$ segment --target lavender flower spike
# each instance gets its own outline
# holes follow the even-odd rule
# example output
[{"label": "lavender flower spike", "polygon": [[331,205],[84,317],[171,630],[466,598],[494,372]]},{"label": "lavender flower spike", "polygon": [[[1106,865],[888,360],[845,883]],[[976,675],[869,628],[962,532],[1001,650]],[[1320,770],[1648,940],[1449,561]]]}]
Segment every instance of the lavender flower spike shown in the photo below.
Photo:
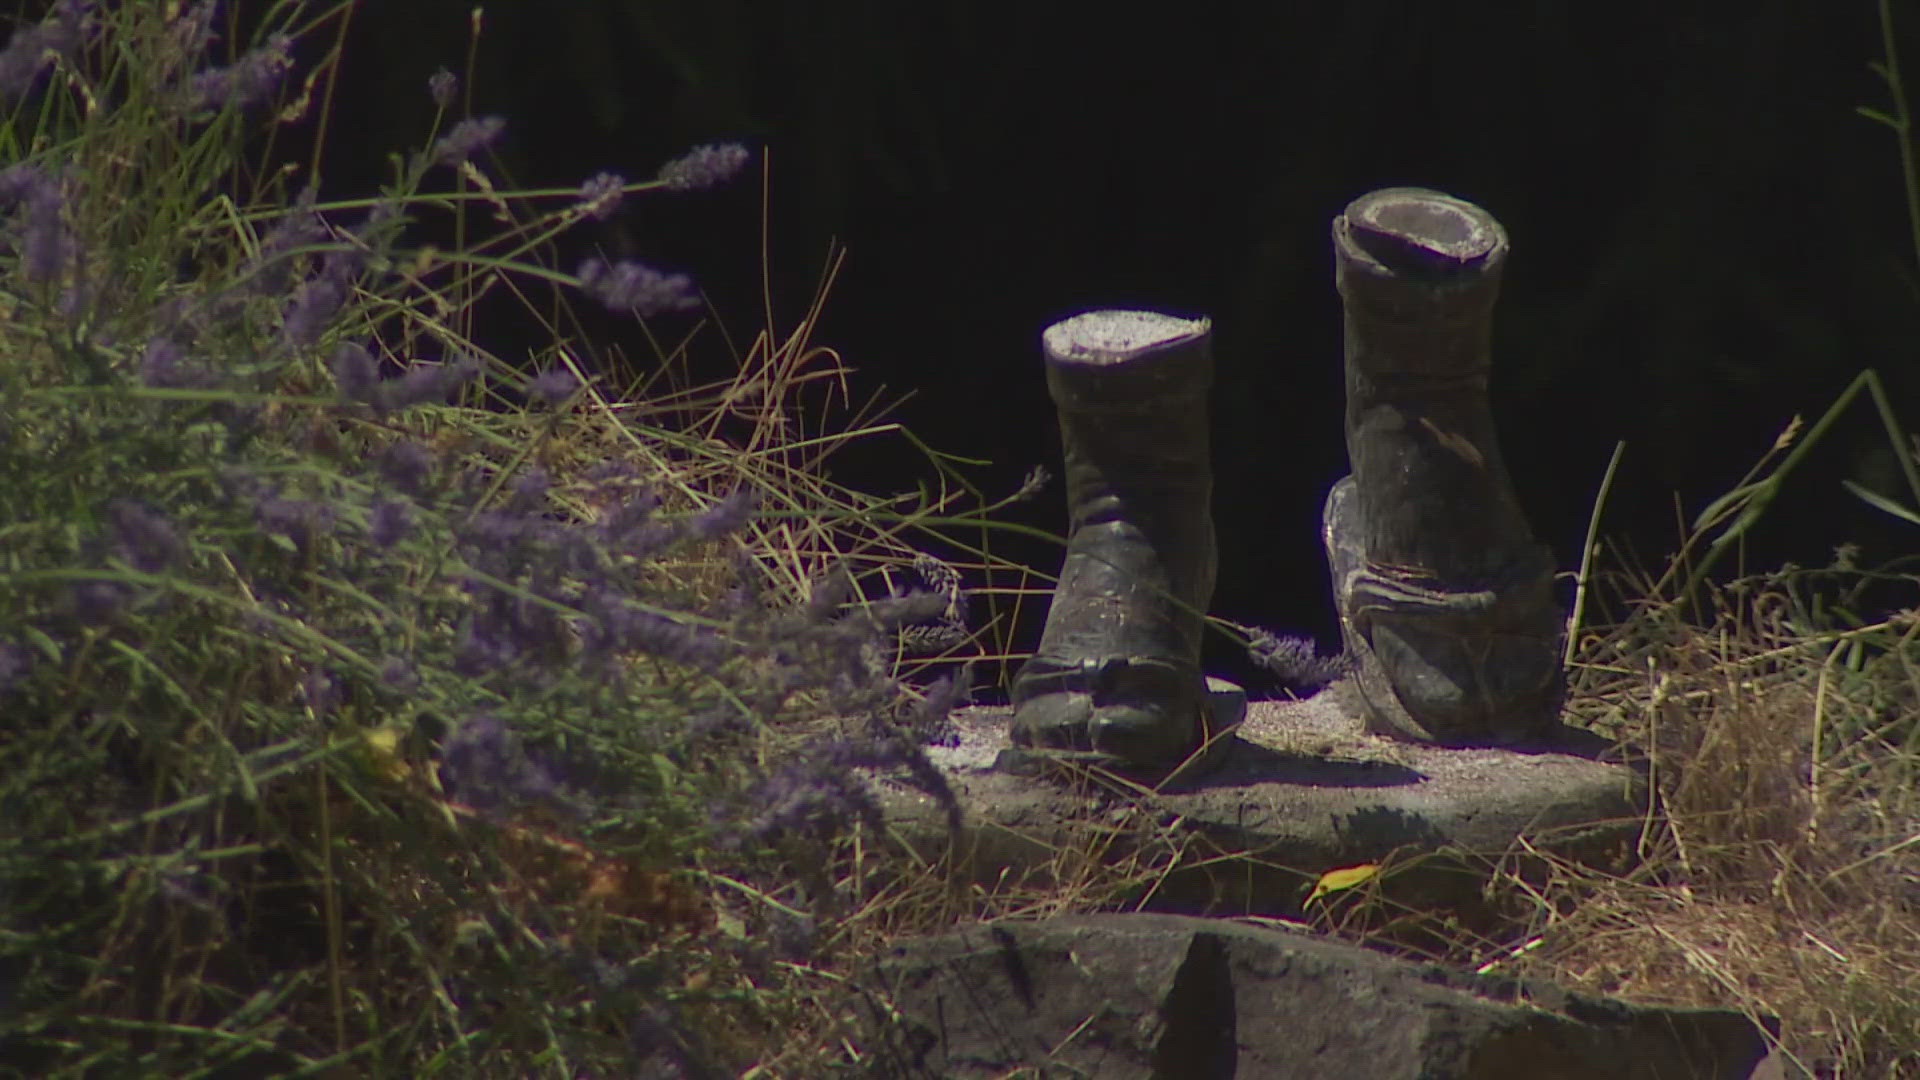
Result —
[{"label": "lavender flower spike", "polygon": [[530,397],[550,407],[557,407],[569,399],[580,383],[567,368],[555,366],[542,372],[528,382],[526,390]]},{"label": "lavender flower spike", "polygon": [[10,209],[20,203],[27,201],[38,191],[55,183],[45,170],[36,165],[21,163],[0,170],[0,210]]},{"label": "lavender flower spike", "polygon": [[600,172],[584,182],[579,193],[582,208],[588,216],[596,220],[606,220],[612,216],[622,201],[625,179],[611,172]]},{"label": "lavender flower spike", "polygon": [[742,144],[726,143],[701,146],[662,167],[657,178],[670,190],[689,191],[711,188],[729,182],[741,171],[749,157],[749,152]]},{"label": "lavender flower spike", "polygon": [[687,521],[685,528],[687,538],[699,542],[706,542],[736,533],[750,521],[757,500],[753,491],[746,488],[738,488]]},{"label": "lavender flower spike", "polygon": [[700,303],[690,278],[681,274],[665,274],[628,259],[610,264],[600,258],[585,260],[578,272],[580,288],[615,313],[632,312],[644,318],[667,311],[697,308]]},{"label": "lavender flower spike", "polygon": [[177,528],[164,514],[134,499],[118,498],[108,503],[105,513],[113,538],[115,551],[128,563],[144,573],[158,573],[186,558],[187,544]]},{"label": "lavender flower spike", "polygon": [[442,743],[437,772],[449,795],[482,811],[494,811],[517,803],[542,802],[563,810],[572,808],[557,779],[541,762],[530,756],[518,736],[500,719],[484,712],[465,719]]},{"label": "lavender flower spike", "polygon": [[291,349],[304,349],[316,344],[324,333],[328,323],[347,300],[348,286],[323,276],[298,284],[284,310],[280,343]]},{"label": "lavender flower spike", "polygon": [[370,400],[379,381],[377,363],[364,347],[354,342],[346,342],[337,347],[330,362],[330,367],[342,399],[349,402],[366,402]]},{"label": "lavender flower spike", "polygon": [[443,110],[451,108],[454,103],[459,87],[458,78],[444,67],[438,70],[428,81],[429,95],[437,107]]},{"label": "lavender flower spike", "polygon": [[26,648],[16,644],[0,644],[0,694],[4,694],[31,673],[35,664],[35,655]]},{"label": "lavender flower spike", "polygon": [[55,59],[70,59],[84,42],[88,16],[95,5],[91,0],[63,0],[43,23],[17,30],[0,53],[0,100],[17,98],[27,93]]},{"label": "lavender flower spike", "polygon": [[435,143],[432,154],[434,164],[459,165],[495,141],[505,128],[505,120],[496,116],[461,120],[444,136]]},{"label": "lavender flower spike", "polygon": [[404,539],[412,531],[413,517],[411,506],[405,501],[380,498],[371,503],[369,519],[369,537],[374,544],[383,549],[389,549]]},{"label": "lavender flower spike", "polygon": [[265,103],[275,92],[293,63],[290,53],[291,40],[286,34],[275,34],[262,46],[243,55],[230,66],[202,71],[192,78],[190,90],[190,106],[194,109],[218,109],[228,105],[240,110]]},{"label": "lavender flower spike", "polygon": [[69,260],[74,245],[62,217],[64,200],[57,195],[37,198],[29,203],[23,247],[22,269],[27,279],[34,281],[49,281],[57,277]]}]

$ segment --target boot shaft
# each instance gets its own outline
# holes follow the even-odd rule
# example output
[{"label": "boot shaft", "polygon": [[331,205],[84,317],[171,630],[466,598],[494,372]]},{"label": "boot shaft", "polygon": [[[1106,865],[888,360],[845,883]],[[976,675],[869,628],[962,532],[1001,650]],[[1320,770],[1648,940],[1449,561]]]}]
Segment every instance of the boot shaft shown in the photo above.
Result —
[{"label": "boot shaft", "polygon": [[[1128,559],[1138,589],[1165,591],[1183,605],[1205,610],[1217,575],[1216,546],[1210,510],[1212,482],[1207,402],[1213,371],[1208,322],[1140,312],[1093,312],[1054,324],[1043,336],[1048,388],[1057,410],[1062,439],[1071,537],[1090,530],[1109,539],[1098,545],[1103,551],[1117,544],[1140,549]],[[1198,617],[1178,614],[1175,622],[1196,624],[1190,634],[1197,635]]]},{"label": "boot shaft", "polygon": [[[1509,245],[1503,228],[1486,212],[1461,200],[1418,189],[1388,189],[1356,199],[1333,223],[1336,281],[1345,309],[1346,436],[1356,486],[1358,539],[1370,558],[1457,585],[1494,585],[1516,560],[1530,561],[1534,542],[1503,463],[1488,402],[1491,321]],[[1434,529],[1436,508],[1443,508],[1447,528]]]},{"label": "boot shaft", "polygon": [[1555,728],[1564,684],[1560,661],[1564,623],[1553,594],[1553,557],[1531,534],[1502,461],[1487,399],[1491,319],[1508,248],[1505,232],[1486,211],[1457,199],[1422,189],[1389,189],[1357,198],[1333,224],[1337,284],[1346,309],[1346,431],[1352,475],[1335,486],[1325,509],[1323,530],[1343,631],[1371,729],[1421,741],[1460,745],[1529,741]]},{"label": "boot shaft", "polygon": [[1199,664],[1201,631],[1215,581],[1216,553],[1210,510],[1211,477],[1206,399],[1212,372],[1208,322],[1150,313],[1105,311],[1088,313],[1050,326],[1043,336],[1048,386],[1060,419],[1071,521],[1066,554],[1039,647],[1013,682],[1014,715],[1010,732],[1014,745],[1083,754],[1112,767],[1162,769],[1178,766],[1207,740],[1210,705]]}]

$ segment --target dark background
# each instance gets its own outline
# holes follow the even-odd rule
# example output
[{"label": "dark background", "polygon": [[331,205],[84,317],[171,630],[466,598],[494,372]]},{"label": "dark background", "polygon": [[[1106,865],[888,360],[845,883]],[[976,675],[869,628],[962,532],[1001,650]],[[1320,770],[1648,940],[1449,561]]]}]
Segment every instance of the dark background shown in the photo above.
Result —
[{"label": "dark background", "polygon": [[[1168,5],[1136,20],[1110,4],[835,0],[515,0],[488,6],[474,70],[466,69],[470,0],[364,4],[353,21],[326,176],[331,189],[363,193],[386,175],[385,154],[418,144],[432,117],[424,82],[442,64],[468,77],[475,112],[509,119],[498,162],[522,185],[572,185],[603,168],[641,179],[695,143],[739,138],[771,160],[771,284],[784,327],[805,307],[834,239],[850,251],[817,337],[859,370],[866,388],[914,393],[895,415],[937,448],[993,462],[979,476],[998,495],[1059,454],[1037,348],[1045,324],[1093,306],[1146,307],[1214,318],[1218,369],[1213,414],[1221,572],[1215,612],[1337,643],[1317,531],[1321,498],[1342,471],[1339,305],[1331,281],[1327,223],[1349,199],[1381,185],[1424,184],[1476,201],[1501,218],[1514,243],[1496,332],[1494,407],[1514,482],[1540,536],[1572,568],[1603,469],[1617,439],[1628,444],[1603,530],[1653,565],[1675,547],[1685,519],[1737,480],[1796,412],[1813,420],[1863,367],[1879,368],[1905,421],[1917,426],[1913,254],[1894,135],[1853,110],[1890,103],[1868,63],[1884,53],[1871,0],[1247,4]],[[1920,534],[1843,493],[1842,477],[1899,492],[1885,437],[1864,398],[1754,535],[1746,565],[1825,564],[1840,541],[1860,542],[1869,562],[1907,553]],[[747,180],[722,193],[638,200],[598,241],[697,278],[739,337],[750,337],[761,312],[759,160]],[[845,454],[836,479],[869,490],[910,489],[929,469],[892,449]],[[1016,517],[1056,531],[1065,528],[1059,483]],[[1058,547],[1009,541],[1004,552],[1053,570]]]}]

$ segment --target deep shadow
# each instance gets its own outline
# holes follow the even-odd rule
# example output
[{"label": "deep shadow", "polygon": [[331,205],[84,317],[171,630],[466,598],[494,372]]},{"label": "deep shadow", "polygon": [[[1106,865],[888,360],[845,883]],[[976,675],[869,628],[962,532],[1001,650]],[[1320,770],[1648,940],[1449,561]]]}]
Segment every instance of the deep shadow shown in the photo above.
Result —
[{"label": "deep shadow", "polygon": [[1218,788],[1244,787],[1262,783],[1283,783],[1314,787],[1390,787],[1418,783],[1427,779],[1421,772],[1392,762],[1330,759],[1299,751],[1274,749],[1235,736],[1218,766],[1190,780],[1161,786],[1163,793],[1183,793]]},{"label": "deep shadow", "polygon": [[1561,723],[1553,732],[1550,740],[1536,744],[1518,744],[1501,748],[1520,754],[1554,754],[1578,757],[1590,760],[1618,759],[1613,741],[1595,732]]},{"label": "deep shadow", "polygon": [[1237,1008],[1229,954],[1221,937],[1211,933],[1195,933],[1161,1010],[1164,1029],[1154,1049],[1151,1080],[1230,1080],[1237,1074]]}]

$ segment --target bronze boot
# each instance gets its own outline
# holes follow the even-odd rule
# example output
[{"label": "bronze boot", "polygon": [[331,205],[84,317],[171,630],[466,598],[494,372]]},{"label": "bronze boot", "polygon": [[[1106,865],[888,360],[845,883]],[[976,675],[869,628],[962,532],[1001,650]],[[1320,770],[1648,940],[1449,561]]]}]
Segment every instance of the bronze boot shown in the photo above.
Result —
[{"label": "bronze boot", "polygon": [[1346,435],[1352,474],[1336,484],[1325,506],[1323,531],[1344,638],[1372,731],[1445,745],[1508,744],[1541,740],[1557,729],[1564,684],[1561,656],[1565,621],[1553,593],[1553,556],[1534,539],[1516,499],[1499,450],[1488,403],[1490,325],[1509,242],[1499,222],[1477,206],[1434,191],[1398,187],[1357,198],[1332,224],[1337,284],[1345,306]]},{"label": "bronze boot", "polygon": [[1203,619],[1216,579],[1216,545],[1209,504],[1211,487],[1207,398],[1212,372],[1209,322],[1143,312],[1097,311],[1055,323],[1043,335],[1047,380],[1062,432],[1070,526],[1067,552],[1038,650],[1013,680],[1012,743],[1113,768],[1148,771],[1180,765],[1206,739],[1210,709],[1199,661]]}]

